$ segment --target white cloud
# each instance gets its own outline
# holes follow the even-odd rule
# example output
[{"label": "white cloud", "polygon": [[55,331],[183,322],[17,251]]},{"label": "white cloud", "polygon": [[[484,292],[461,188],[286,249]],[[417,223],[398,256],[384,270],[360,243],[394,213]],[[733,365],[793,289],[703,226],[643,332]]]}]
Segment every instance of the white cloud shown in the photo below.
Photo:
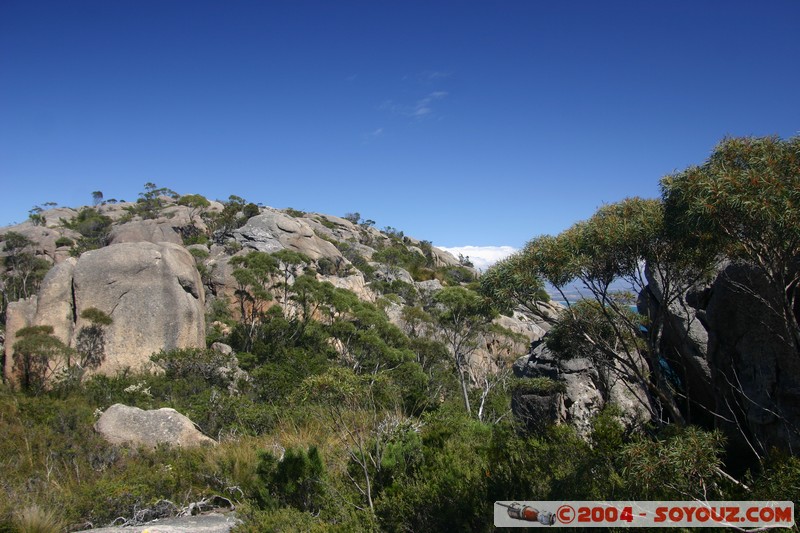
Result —
[{"label": "white cloud", "polygon": [[377,137],[383,134],[384,129],[381,127],[373,131],[370,135],[374,137]]},{"label": "white cloud", "polygon": [[427,73],[427,78],[434,81],[449,78],[452,74],[451,72],[435,71]]},{"label": "white cloud", "polygon": [[449,93],[445,91],[434,91],[419,99],[412,105],[398,103],[392,100],[386,100],[379,105],[378,109],[396,114],[420,119],[433,114],[434,110],[433,106],[435,102],[440,101],[447,97]]},{"label": "white cloud", "polygon": [[480,246],[466,245],[468,246],[446,247],[438,247],[452,254],[457,258],[460,254],[469,258],[477,269],[484,271],[494,264],[518,251],[517,249],[510,246]]},{"label": "white cloud", "polygon": [[431,93],[430,93],[425,97],[417,101],[417,102],[410,114],[410,115],[418,118],[429,114],[433,111],[432,106],[432,102],[445,98],[449,94],[445,91],[436,91]]}]

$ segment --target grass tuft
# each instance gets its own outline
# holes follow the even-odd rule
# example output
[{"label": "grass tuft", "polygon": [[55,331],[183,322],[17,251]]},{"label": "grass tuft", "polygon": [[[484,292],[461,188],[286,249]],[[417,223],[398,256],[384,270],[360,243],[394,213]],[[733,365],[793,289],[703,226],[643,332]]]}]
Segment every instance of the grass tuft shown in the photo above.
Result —
[{"label": "grass tuft", "polygon": [[59,533],[65,529],[65,525],[58,515],[52,510],[45,509],[35,504],[27,506],[15,513],[14,522],[16,530],[20,533]]}]

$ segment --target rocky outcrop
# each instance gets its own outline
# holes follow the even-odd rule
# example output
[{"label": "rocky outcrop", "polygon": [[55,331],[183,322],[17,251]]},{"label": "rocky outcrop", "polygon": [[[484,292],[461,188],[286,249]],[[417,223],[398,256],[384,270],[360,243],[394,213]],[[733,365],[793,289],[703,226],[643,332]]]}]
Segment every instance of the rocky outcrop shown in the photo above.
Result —
[{"label": "rocky outcrop", "polygon": [[[598,369],[589,358],[579,358],[560,360],[548,349],[544,341],[540,340],[533,343],[529,354],[518,359],[514,364],[513,369],[516,376],[526,378],[547,378],[561,385],[542,392],[526,390],[524,383],[514,396],[512,407],[516,415],[530,428],[542,428],[548,423],[568,423],[574,426],[580,435],[587,437],[591,432],[592,419],[607,404],[612,403],[620,409],[622,422],[629,426],[638,426],[650,420],[649,400],[646,391],[636,383],[625,382],[616,372]],[[546,421],[531,419],[531,416],[550,416]]]},{"label": "rocky outcrop", "polygon": [[4,373],[6,379],[14,379],[14,373],[13,346],[17,339],[16,332],[23,328],[33,324],[36,314],[37,302],[36,297],[26,298],[8,304],[7,311],[4,348],[5,352]]},{"label": "rocky outcrop", "polygon": [[302,219],[291,217],[275,210],[268,210],[263,213],[249,219],[245,225],[233,232],[233,237],[242,247],[253,250],[270,253],[286,248],[302,253],[315,261],[324,257],[341,262],[345,261],[338,249],[331,243],[317,236],[309,225]]},{"label": "rocky outcrop", "polygon": [[320,276],[319,280],[331,283],[334,287],[351,291],[357,295],[360,300],[374,303],[377,297],[374,291],[368,287],[363,275],[359,273],[348,277],[329,276]]},{"label": "rocky outcrop", "polygon": [[531,321],[530,317],[515,312],[513,317],[501,316],[494,318],[491,329],[479,335],[477,349],[473,352],[470,362],[474,372],[479,379],[487,374],[493,374],[510,365],[518,359],[519,355],[527,352],[532,342],[538,341],[544,336],[545,332]]},{"label": "rocky outcrop", "polygon": [[492,322],[510,331],[515,334],[526,337],[527,343],[526,348],[532,342],[540,340],[545,336],[546,332],[533,317],[519,312],[514,312],[511,317],[501,315]]},{"label": "rocky outcrop", "polygon": [[8,306],[6,334],[13,341],[6,343],[6,375],[11,376],[11,349],[16,330],[29,325],[51,325],[58,338],[74,347],[77,334],[86,324],[80,316],[83,310],[94,307],[108,314],[114,322],[106,328],[105,339],[106,359],[98,371],[110,374],[126,367],[137,368],[148,361],[151,353],[178,348],[205,347],[204,290],[192,256],[182,247],[174,244],[138,242],[118,244],[84,253],[78,260],[70,259],[58,265],[47,274],[37,297],[29,303]]},{"label": "rocky outcrop", "polygon": [[[68,257],[68,248],[60,247],[56,244],[58,240],[63,237],[76,241],[81,237],[80,234],[72,230],[64,228],[53,228],[46,226],[36,226],[29,222],[26,222],[21,224],[4,228],[0,231],[0,235],[10,232],[19,233],[34,243],[30,251],[43,257],[52,262],[59,262]],[[0,245],[0,257],[4,257],[6,254]]]},{"label": "rocky outcrop", "polygon": [[667,307],[663,305],[659,280],[650,275],[647,290],[640,296],[639,311],[666,312],[661,350],[677,374],[684,393],[693,400],[682,408],[692,421],[724,430],[731,452],[750,455],[753,451],[762,455],[772,447],[788,451],[800,448],[800,361],[781,313],[766,302],[777,301],[762,273],[745,263],[725,262],[720,265],[712,284],[695,287],[681,295]]},{"label": "rocky outcrop", "polygon": [[373,262],[368,264],[375,269],[373,275],[376,280],[390,283],[394,281],[399,281],[413,285],[415,283],[410,273],[405,269],[380,263]]},{"label": "rocky outcrop", "polygon": [[217,444],[214,440],[202,434],[190,419],[171,408],[163,408],[155,410],[145,410],[120,404],[114,404],[105,411],[96,422],[95,428],[110,444],[140,446],[150,448],[154,448],[160,444],[186,448],[204,445],[212,445]]},{"label": "rocky outcrop", "polygon": [[56,228],[62,225],[62,220],[70,220],[76,216],[78,212],[74,209],[65,207],[55,207],[55,208],[46,210],[41,213],[45,220],[45,226],[53,228]]},{"label": "rocky outcrop", "polygon": [[[776,295],[772,294],[762,274],[748,265],[731,263],[722,270],[712,285],[706,308],[709,338],[708,343],[708,357],[717,400],[717,412],[737,423],[718,422],[730,439],[736,439],[743,449],[752,446],[760,454],[774,447],[784,450],[797,450],[800,446],[800,359],[791,342],[791,334],[779,313],[767,305],[766,301],[777,301]],[[740,428],[744,428],[750,442],[745,442]]]},{"label": "rocky outcrop", "polygon": [[[521,421],[528,432],[539,435],[544,434],[548,426],[554,423],[562,423],[567,420],[567,413],[565,408],[563,391],[546,389],[540,390],[533,386],[527,387],[523,385],[518,387],[512,392],[511,403],[511,408],[517,420]],[[589,434],[584,430],[581,434]]]},{"label": "rocky outcrop", "polygon": [[[434,265],[436,267],[461,266],[459,260],[450,253],[435,247],[432,247],[432,253]],[[471,269],[474,273],[474,269]]]},{"label": "rocky outcrop", "polygon": [[50,270],[43,281],[38,296],[34,321],[34,325],[51,325],[54,329],[54,335],[68,343],[72,339],[75,328],[75,315],[73,291],[73,280],[75,268],[78,261],[74,258],[70,258]]},{"label": "rocky outcrop", "polygon": [[391,240],[375,228],[370,226],[354,224],[350,221],[339,217],[315,213],[308,213],[301,219],[316,233],[337,241],[350,243],[357,247],[359,253],[369,260],[376,246],[387,245]]},{"label": "rocky outcrop", "polygon": [[711,413],[715,410],[716,404],[711,368],[709,364],[707,349],[709,336],[705,325],[707,320],[705,308],[711,288],[700,284],[670,298],[670,302],[664,302],[663,282],[649,268],[645,268],[648,284],[641,293],[637,302],[638,312],[645,316],[656,317],[663,313],[664,319],[660,344],[660,350],[673,378],[683,388],[683,392],[690,398],[690,404],[684,406],[684,411],[689,422],[704,424],[713,426],[714,422]]},{"label": "rocky outcrop", "polygon": [[[392,241],[388,236],[372,226],[359,224],[355,224],[349,220],[334,216],[315,213],[308,213],[300,219],[310,227],[315,233],[337,241],[348,243],[357,253],[369,261],[377,249],[390,245]],[[433,268],[461,266],[458,259],[448,252],[432,246],[430,250]],[[407,236],[402,239],[405,245],[410,249],[424,255],[421,246],[423,242]]]},{"label": "rocky outcrop", "polygon": [[427,295],[431,295],[436,292],[444,288],[440,281],[436,279],[428,280],[415,283],[416,287],[423,296]]},{"label": "rocky outcrop", "polygon": [[531,320],[539,327],[546,332],[550,330],[555,323],[559,320],[560,314],[564,311],[565,307],[561,304],[552,300],[550,301],[537,301],[535,304],[535,314],[526,311],[527,314],[531,316]]},{"label": "rocky outcrop", "polygon": [[154,243],[167,242],[180,245],[182,242],[180,235],[174,230],[171,224],[161,223],[149,220],[130,222],[114,227],[109,234],[109,243],[114,244],[136,242],[147,242]]}]

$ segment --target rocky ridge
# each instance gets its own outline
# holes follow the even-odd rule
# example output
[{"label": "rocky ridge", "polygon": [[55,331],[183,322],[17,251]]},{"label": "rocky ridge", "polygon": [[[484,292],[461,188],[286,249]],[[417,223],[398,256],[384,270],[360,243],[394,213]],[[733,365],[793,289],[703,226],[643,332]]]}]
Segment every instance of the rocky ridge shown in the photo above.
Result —
[{"label": "rocky ridge", "polygon": [[[392,311],[392,306],[405,305],[407,297],[429,297],[444,286],[475,275],[475,270],[460,264],[458,259],[426,242],[408,237],[397,231],[380,231],[370,224],[328,215],[250,205],[240,208],[234,227],[217,227],[212,224],[229,206],[218,201],[200,209],[182,205],[175,198],[162,196],[157,216],[150,218],[143,216],[140,203],[117,203],[77,209],[59,208],[41,212],[45,225],[34,225],[31,221],[0,229],[0,236],[12,232],[24,235],[30,242],[29,251],[53,265],[35,296],[8,304],[6,315],[4,375],[13,378],[12,348],[20,328],[35,325],[51,325],[55,336],[69,346],[75,346],[77,334],[87,324],[79,315],[91,306],[111,316],[113,323],[107,328],[106,359],[97,371],[107,373],[149,364],[150,355],[160,350],[205,347],[205,313],[220,299],[233,303],[237,286],[230,260],[253,251],[271,252],[290,250],[308,257],[318,279],[354,292],[360,299],[371,302],[382,301],[392,322],[404,328],[401,313]],[[511,336],[495,333],[482,337],[471,363],[480,375],[506,366],[527,349],[527,344],[543,335],[547,325],[519,313],[496,320]],[[104,246],[80,253],[83,227],[75,223],[88,215],[109,221]],[[392,247],[426,265],[413,274],[397,263],[388,264],[377,259],[381,251]],[[384,293],[389,286],[402,288],[404,295]]]}]

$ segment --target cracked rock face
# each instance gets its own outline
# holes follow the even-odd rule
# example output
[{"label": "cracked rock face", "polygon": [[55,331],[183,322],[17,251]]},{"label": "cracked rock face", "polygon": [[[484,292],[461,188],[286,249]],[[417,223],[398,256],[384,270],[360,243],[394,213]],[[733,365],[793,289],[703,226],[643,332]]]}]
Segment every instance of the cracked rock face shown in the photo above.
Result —
[{"label": "cracked rock face", "polygon": [[[70,346],[74,346],[77,334],[83,326],[90,325],[79,316],[87,308],[94,307],[110,315],[114,323],[106,328],[105,346],[106,359],[98,371],[109,374],[126,367],[137,369],[149,360],[150,355],[159,351],[180,348],[201,348],[205,346],[204,295],[203,286],[192,256],[182,247],[177,244],[139,242],[117,244],[84,253],[78,260],[71,259],[58,265],[47,274],[38,297],[29,304],[35,306],[35,311],[10,322],[18,326],[7,330],[6,357],[6,375],[11,377],[13,361],[11,355],[16,330],[29,325],[53,325],[55,335]],[[9,307],[9,315],[15,314],[14,308]]]}]

